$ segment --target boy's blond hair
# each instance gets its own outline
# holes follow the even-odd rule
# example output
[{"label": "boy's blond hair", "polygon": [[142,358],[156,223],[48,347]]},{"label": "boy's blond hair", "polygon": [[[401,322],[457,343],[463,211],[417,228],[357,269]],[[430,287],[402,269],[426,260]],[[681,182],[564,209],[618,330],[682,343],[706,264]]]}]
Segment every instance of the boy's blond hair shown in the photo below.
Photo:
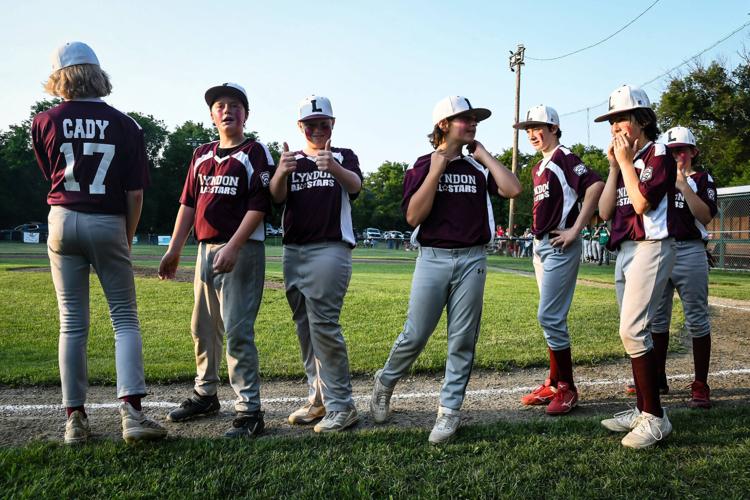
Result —
[{"label": "boy's blond hair", "polygon": [[51,95],[61,97],[67,100],[85,98],[90,98],[103,97],[109,95],[112,90],[112,85],[106,72],[102,70],[100,66],[92,64],[78,64],[63,68],[52,73],[47,81],[44,85],[44,90]]}]

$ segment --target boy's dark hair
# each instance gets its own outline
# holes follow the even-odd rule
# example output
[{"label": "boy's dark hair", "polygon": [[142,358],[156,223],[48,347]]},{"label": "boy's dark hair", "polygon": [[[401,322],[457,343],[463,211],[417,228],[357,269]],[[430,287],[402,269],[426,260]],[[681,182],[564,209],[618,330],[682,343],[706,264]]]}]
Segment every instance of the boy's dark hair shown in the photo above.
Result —
[{"label": "boy's dark hair", "polygon": [[[560,130],[559,126],[557,126],[557,130],[555,134],[558,139],[560,139],[562,134],[561,130]],[[547,124],[547,126],[548,130],[552,131],[552,128],[554,125]]]},{"label": "boy's dark hair", "polygon": [[444,142],[446,134],[440,129],[439,124],[434,126],[433,132],[427,135],[427,136],[431,145],[432,145],[433,149],[437,149],[443,141]]},{"label": "boy's dark hair", "polygon": [[649,140],[654,141],[659,137],[659,130],[655,113],[651,108],[638,108],[632,111],[632,117],[644,130],[645,134]]}]

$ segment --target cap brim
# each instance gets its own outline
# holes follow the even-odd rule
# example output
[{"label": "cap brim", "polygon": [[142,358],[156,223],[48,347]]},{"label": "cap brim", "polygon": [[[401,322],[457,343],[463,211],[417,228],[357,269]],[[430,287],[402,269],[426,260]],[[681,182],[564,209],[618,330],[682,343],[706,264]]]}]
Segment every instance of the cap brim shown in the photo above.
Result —
[{"label": "cap brim", "polygon": [[653,109],[647,106],[637,106],[629,108],[611,111],[594,119],[594,122],[602,122],[609,119],[610,117],[615,115],[633,111],[637,109]]},{"label": "cap brim", "polygon": [[209,88],[205,93],[205,101],[210,108],[218,98],[222,96],[230,96],[239,99],[244,105],[247,111],[249,108],[247,97],[241,91],[233,87],[221,85]]},{"label": "cap brim", "polygon": [[307,121],[318,119],[335,119],[335,117],[333,116],[328,115],[324,114],[312,114],[298,120],[302,122]]},{"label": "cap brim", "polygon": [[521,130],[534,126],[543,126],[541,125],[557,126],[559,130],[559,125],[553,123],[537,121],[523,121],[525,122],[520,122],[512,126],[513,128]]}]

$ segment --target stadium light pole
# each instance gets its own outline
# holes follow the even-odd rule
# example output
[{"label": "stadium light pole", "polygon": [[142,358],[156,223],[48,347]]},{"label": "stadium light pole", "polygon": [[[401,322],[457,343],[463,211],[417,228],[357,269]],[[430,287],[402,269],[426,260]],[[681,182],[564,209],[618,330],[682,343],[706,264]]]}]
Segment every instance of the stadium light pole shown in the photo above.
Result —
[{"label": "stadium light pole", "polygon": [[[521,67],[524,63],[524,56],[525,48],[523,44],[518,44],[516,52],[510,51],[509,66],[511,71],[516,73],[515,109],[514,124],[519,122],[520,102],[520,91]],[[513,137],[512,160],[511,170],[514,175],[517,175],[518,153],[518,143],[519,133],[518,129],[514,128]],[[515,201],[512,197],[509,201],[509,212],[508,225],[506,233],[509,237],[513,237],[514,214],[515,208]]]}]

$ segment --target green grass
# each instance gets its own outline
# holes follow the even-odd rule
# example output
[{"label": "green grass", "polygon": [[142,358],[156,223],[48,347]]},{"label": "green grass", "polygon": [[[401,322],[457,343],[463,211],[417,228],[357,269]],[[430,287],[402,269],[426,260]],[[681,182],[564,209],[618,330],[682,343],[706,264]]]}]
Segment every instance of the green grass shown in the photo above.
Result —
[{"label": "green grass", "polygon": [[[8,265],[0,265],[0,288],[6,291],[0,309],[0,383],[25,384],[54,384],[59,380],[56,351],[58,338],[57,305],[51,279],[48,272],[11,272]],[[406,313],[413,263],[395,262],[389,264],[375,263],[356,263],[341,319],[348,345],[352,372],[357,374],[372,373],[381,366],[403,325]],[[545,342],[536,321],[537,293],[534,280],[526,276],[492,273],[488,275],[481,334],[477,348],[476,366],[480,368],[505,369],[515,366],[543,365],[547,363]],[[150,382],[188,381],[194,377],[193,348],[189,328],[193,299],[192,284],[138,277],[136,281],[147,378]],[[574,355],[578,363],[591,363],[624,356],[617,332],[617,310],[613,291],[579,285],[569,318],[575,348]],[[256,341],[259,351],[261,371],[264,377],[295,377],[303,375],[298,343],[283,289],[266,289],[256,325]],[[89,342],[89,372],[92,383],[114,383],[113,337],[105,300],[96,277],[91,275],[91,324]],[[416,372],[440,372],[445,364],[447,341],[444,315],[427,347],[414,366]],[[281,262],[268,262],[267,280],[282,282]]]},{"label": "green grass", "polygon": [[426,430],[388,430],[299,438],[275,438],[241,442],[209,439],[168,441],[149,446],[128,446],[121,442],[103,441],[80,447],[38,442],[23,447],[0,449],[0,476],[3,497],[91,497],[153,497],[176,498],[263,497],[393,498],[410,497],[443,498],[452,497],[491,498],[744,498],[750,490],[750,476],[747,472],[750,461],[750,414],[743,408],[705,412],[675,411],[671,416],[675,431],[665,443],[642,452],[625,449],[618,443],[621,436],[602,429],[597,419],[541,419],[523,423],[501,423],[463,428],[454,442],[440,448],[428,445]]}]

